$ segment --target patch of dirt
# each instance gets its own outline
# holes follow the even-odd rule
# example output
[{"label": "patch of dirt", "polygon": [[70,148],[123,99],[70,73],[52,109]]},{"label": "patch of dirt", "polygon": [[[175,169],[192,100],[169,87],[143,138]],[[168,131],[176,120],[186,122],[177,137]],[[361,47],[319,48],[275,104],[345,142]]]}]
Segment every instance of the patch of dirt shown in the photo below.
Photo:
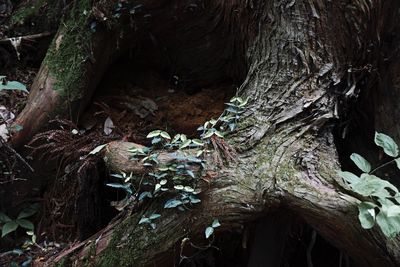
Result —
[{"label": "patch of dirt", "polygon": [[94,127],[102,128],[107,118],[111,119],[115,133],[121,134],[126,141],[143,143],[148,132],[157,129],[165,130],[171,134],[182,133],[192,137],[197,136],[197,128],[208,120],[219,117],[225,108],[225,104],[236,93],[236,86],[228,83],[220,85],[215,85],[205,88],[186,88],[179,84],[178,77],[169,82],[156,72],[150,70],[142,72],[135,72],[135,75],[124,75],[125,73],[116,71],[111,73],[104,79],[92,104],[81,118],[80,125],[87,130]]}]

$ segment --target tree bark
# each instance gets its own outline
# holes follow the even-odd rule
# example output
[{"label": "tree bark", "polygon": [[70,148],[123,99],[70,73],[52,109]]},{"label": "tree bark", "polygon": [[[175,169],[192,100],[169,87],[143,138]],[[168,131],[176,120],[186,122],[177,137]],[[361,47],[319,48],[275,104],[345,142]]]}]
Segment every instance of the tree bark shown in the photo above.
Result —
[{"label": "tree bark", "polygon": [[[154,231],[137,224],[145,211],[134,214],[126,214],[93,237],[53,258],[48,265],[68,258],[73,266],[80,266],[89,262],[96,266],[148,266],[154,263],[162,265],[169,251],[181,244],[183,238],[197,235],[217,217],[222,224],[222,231],[264,216],[273,210],[279,209],[299,215],[321,235],[349,255],[361,266],[398,266],[400,262],[400,239],[386,239],[378,228],[363,230],[357,218],[357,198],[344,188],[341,178],[337,176],[335,171],[340,169],[333,133],[334,126],[338,124],[340,115],[346,111],[351,103],[349,97],[355,75],[368,76],[367,70],[352,74],[349,69],[361,69],[380,55],[382,48],[381,42],[397,22],[399,3],[395,1],[377,1],[358,0],[350,2],[341,1],[299,0],[295,1],[236,1],[230,4],[218,2],[210,6],[218,7],[216,16],[223,16],[233,11],[238,12],[238,17],[224,17],[223,23],[232,24],[238,19],[248,38],[247,61],[250,67],[246,78],[240,89],[240,95],[250,98],[250,103],[238,130],[228,137],[228,141],[239,153],[237,161],[223,167],[217,167],[209,160],[206,172],[215,174],[208,188],[202,195],[201,207],[184,213],[162,209],[162,200],[154,200],[145,212],[158,212],[163,216]],[[60,99],[53,86],[56,80],[44,62],[27,107],[16,123],[24,124],[24,131],[14,137],[15,144],[23,144],[23,136],[38,130],[47,119],[42,115],[33,127],[26,123],[29,117],[52,113]],[[96,64],[83,64],[85,76],[79,83],[84,95],[90,95],[110,60],[101,58],[95,51],[112,50],[104,38],[93,42]],[[52,105],[37,104],[36,100],[50,97]],[[55,39],[55,45],[61,36],[68,33],[61,28]],[[144,0],[142,4],[155,4]],[[115,153],[111,148],[107,153]],[[143,171],[133,168],[135,172]]]}]

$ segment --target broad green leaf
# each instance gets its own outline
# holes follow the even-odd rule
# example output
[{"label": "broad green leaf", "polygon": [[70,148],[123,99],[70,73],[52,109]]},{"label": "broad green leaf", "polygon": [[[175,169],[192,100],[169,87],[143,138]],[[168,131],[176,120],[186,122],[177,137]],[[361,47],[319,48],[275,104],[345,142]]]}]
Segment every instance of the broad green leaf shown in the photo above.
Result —
[{"label": "broad green leaf", "polygon": [[205,138],[203,139],[209,138],[213,135],[215,134],[215,130],[208,130],[204,136],[203,138]]},{"label": "broad green leaf", "polygon": [[369,173],[371,170],[371,166],[369,162],[364,158],[360,155],[356,153],[352,153],[350,157],[352,161],[356,164],[359,169],[366,173]]},{"label": "broad green leaf", "polygon": [[23,209],[19,214],[17,218],[18,219],[28,218],[29,217],[35,214],[39,209],[40,205],[38,204],[33,204],[28,207]]},{"label": "broad green leaf", "polygon": [[162,130],[160,134],[161,136],[162,137],[169,140],[171,139],[171,137],[167,132],[163,131]]},{"label": "broad green leaf", "polygon": [[350,184],[355,184],[359,182],[360,180],[360,178],[354,174],[350,172],[344,171],[345,172],[341,171],[337,171],[338,175],[342,177],[344,180]]},{"label": "broad green leaf", "polygon": [[190,177],[195,178],[195,175],[193,171],[188,169],[187,171],[186,169],[186,172]]},{"label": "broad green leaf", "polygon": [[380,211],[376,217],[376,221],[380,228],[386,237],[393,238],[400,232],[400,216],[390,217],[388,215],[386,206],[382,206]]},{"label": "broad green leaf", "polygon": [[212,222],[212,227],[215,228],[216,228],[222,225],[220,224],[218,219],[214,219],[213,224]]},{"label": "broad green leaf", "polygon": [[242,100],[239,106],[239,107],[243,107],[247,105],[249,98],[244,99],[246,100]]},{"label": "broad green leaf", "polygon": [[189,198],[190,198],[190,202],[193,204],[196,204],[201,202],[202,201],[198,198],[192,195],[190,195]]},{"label": "broad green leaf", "polygon": [[100,152],[107,144],[102,144],[104,145],[100,145],[93,149],[89,154],[90,155],[94,155]]},{"label": "broad green leaf", "polygon": [[185,142],[187,140],[187,136],[185,134],[181,134],[180,138],[182,142]]},{"label": "broad green leaf", "polygon": [[160,190],[162,186],[160,185],[162,184],[157,183],[155,186],[154,192],[156,192]]},{"label": "broad green leaf", "polygon": [[398,145],[395,142],[391,137],[382,133],[375,132],[375,144],[383,148],[385,153],[390,156],[393,157],[397,157],[399,153]]},{"label": "broad green leaf", "polygon": [[14,231],[18,228],[18,224],[14,221],[10,221],[3,225],[2,230],[2,237],[3,237],[8,234]]},{"label": "broad green leaf", "polygon": [[26,93],[29,93],[27,89],[26,90],[26,86],[19,82],[15,81],[10,81],[5,84],[4,85],[1,81],[0,84],[0,91],[3,90],[17,90],[22,91]]},{"label": "broad green leaf", "polygon": [[189,186],[185,186],[184,189],[184,191],[189,193],[194,192],[194,189]]},{"label": "broad green leaf", "polygon": [[208,239],[214,232],[214,228],[212,227],[207,227],[205,230],[205,237]]},{"label": "broad green leaf", "polygon": [[361,180],[359,183],[351,185],[352,189],[357,193],[364,196],[369,196],[373,195],[380,196],[385,195],[387,190],[384,188],[389,188],[395,192],[396,193],[398,192],[397,188],[387,181],[383,180],[376,176],[367,174],[362,174],[361,176]]},{"label": "broad green leaf", "polygon": [[191,143],[192,141],[189,139],[188,139],[182,143],[179,148],[180,149],[182,149],[188,147]]},{"label": "broad green leaf", "polygon": [[198,139],[194,139],[192,140],[193,144],[194,144],[198,146],[204,146],[204,142],[202,140]]},{"label": "broad green leaf", "polygon": [[12,221],[10,217],[9,217],[5,214],[1,212],[0,213],[0,223],[4,223]]},{"label": "broad green leaf", "polygon": [[179,139],[180,141],[181,136],[182,135],[178,134],[176,135],[175,135],[171,142],[172,143],[176,143]]},{"label": "broad green leaf", "polygon": [[362,202],[359,206],[358,205],[359,213],[358,217],[363,228],[366,229],[370,229],[374,226],[375,222],[375,212],[374,208],[377,206],[373,203],[369,202]]},{"label": "broad green leaf", "polygon": [[24,228],[29,230],[33,230],[34,229],[34,225],[29,220],[23,219],[17,219],[16,222],[18,225]]},{"label": "broad green leaf", "polygon": [[171,199],[169,200],[165,203],[164,208],[174,208],[182,204],[183,204],[182,201],[175,199]]},{"label": "broad green leaf", "polygon": [[183,190],[184,188],[184,186],[182,185],[176,185],[173,187],[177,190]]},{"label": "broad green leaf", "polygon": [[160,130],[156,130],[151,132],[147,135],[147,138],[151,138],[155,137],[160,136],[161,132]]},{"label": "broad green leaf", "polygon": [[392,205],[387,208],[387,216],[390,217],[400,216],[400,206],[396,205]]},{"label": "broad green leaf", "polygon": [[164,179],[159,182],[161,184],[159,185],[163,185],[167,184],[167,181],[168,180]]}]

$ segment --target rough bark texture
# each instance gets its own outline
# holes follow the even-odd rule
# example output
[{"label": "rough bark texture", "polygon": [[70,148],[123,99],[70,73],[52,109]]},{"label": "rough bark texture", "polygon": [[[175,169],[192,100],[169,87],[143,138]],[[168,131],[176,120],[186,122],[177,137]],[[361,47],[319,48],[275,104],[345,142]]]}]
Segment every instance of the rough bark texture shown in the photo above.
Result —
[{"label": "rough bark texture", "polygon": [[[351,100],[351,90],[356,80],[369,74],[364,68],[368,64],[374,64],[382,49],[382,41],[396,22],[399,5],[397,1],[369,1],[365,0],[347,1],[299,0],[295,1],[239,1],[209,4],[204,6],[233,36],[240,35],[248,38],[247,61],[250,68],[239,94],[250,98],[250,105],[238,131],[229,136],[229,142],[240,152],[237,161],[219,169],[209,162],[207,171],[216,173],[207,191],[202,195],[202,204],[200,208],[184,213],[162,210],[161,200],[153,202],[146,212],[156,212],[162,214],[162,219],[154,231],[137,224],[144,212],[128,214],[119,221],[90,239],[53,259],[56,263],[69,257],[71,265],[78,266],[90,262],[97,266],[147,266],[155,263],[162,264],[166,253],[179,244],[183,238],[201,232],[214,218],[218,218],[224,227],[233,227],[262,216],[274,209],[290,210],[302,217],[320,234],[340,249],[345,251],[361,266],[398,266],[400,262],[400,243],[398,238],[390,240],[384,237],[377,228],[367,231],[362,229],[357,218],[356,199],[340,186],[342,182],[335,172],[340,166],[332,132],[341,114],[346,111]],[[45,95],[40,90],[47,68],[44,62],[27,110],[20,117],[19,122],[35,113],[32,109],[36,98],[54,96],[54,76],[48,75],[45,81]],[[88,96],[96,83],[89,79],[102,74],[106,61],[95,63],[99,65],[93,75],[87,75],[93,69],[84,65],[87,81],[79,88],[88,88]],[[166,1],[156,4],[151,1],[140,1],[151,10],[168,10],[174,3],[179,6],[180,1]],[[42,118],[34,127],[27,126],[25,131],[36,131],[46,118]],[[47,107],[47,113],[53,110],[57,100]],[[55,40],[55,45],[59,36],[66,33],[61,29]],[[242,26],[238,29],[233,27],[238,20]],[[106,42],[95,42],[107,47]],[[22,142],[17,135],[16,143]]]}]

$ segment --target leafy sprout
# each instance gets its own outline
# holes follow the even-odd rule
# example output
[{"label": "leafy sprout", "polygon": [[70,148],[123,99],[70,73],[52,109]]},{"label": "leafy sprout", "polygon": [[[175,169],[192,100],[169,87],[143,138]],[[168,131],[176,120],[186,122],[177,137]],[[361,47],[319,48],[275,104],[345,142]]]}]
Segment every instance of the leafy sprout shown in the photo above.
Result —
[{"label": "leafy sprout", "polygon": [[374,174],[380,169],[395,162],[398,169],[400,169],[400,159],[398,146],[392,138],[382,133],[375,133],[375,144],[383,149],[384,153],[393,159],[373,169],[371,164],[365,158],[358,154],[354,153],[349,157],[362,172],[360,176],[347,171],[339,171],[338,173],[342,178],[350,189],[365,199],[358,204],[359,213],[358,217],[362,227],[365,229],[371,229],[376,223],[380,228],[385,236],[392,238],[400,233],[400,195],[398,189],[389,182],[380,178]]}]

